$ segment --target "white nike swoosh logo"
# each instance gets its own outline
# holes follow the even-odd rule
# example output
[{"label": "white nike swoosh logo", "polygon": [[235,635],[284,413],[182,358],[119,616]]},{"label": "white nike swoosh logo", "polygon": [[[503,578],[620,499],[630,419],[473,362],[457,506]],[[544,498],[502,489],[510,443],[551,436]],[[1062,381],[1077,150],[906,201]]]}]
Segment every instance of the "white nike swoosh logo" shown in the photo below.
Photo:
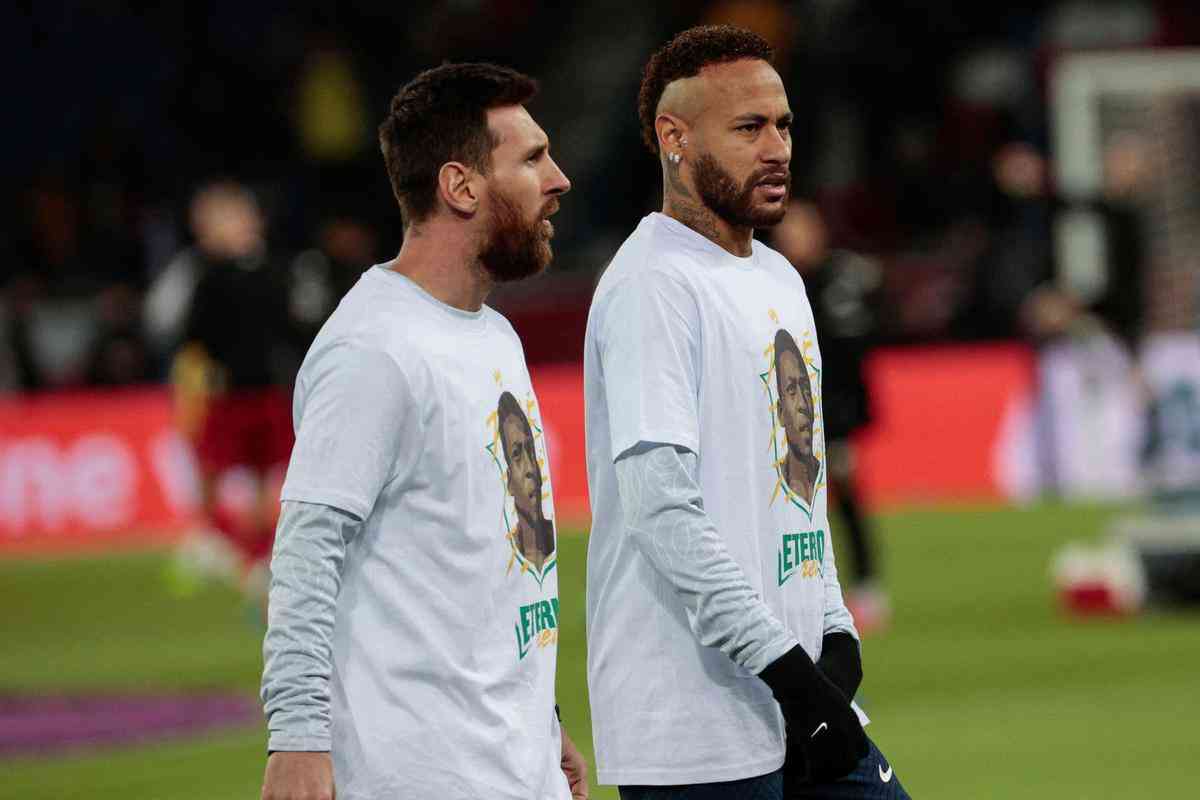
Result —
[{"label": "white nike swoosh logo", "polygon": [[810,739],[813,738],[823,730],[828,728],[827,723],[823,722],[814,730],[814,732],[810,735]]},{"label": "white nike swoosh logo", "polygon": [[879,775],[880,778],[883,783],[889,783],[893,775],[893,769],[889,764],[885,773],[885,771],[882,766],[878,767]]}]

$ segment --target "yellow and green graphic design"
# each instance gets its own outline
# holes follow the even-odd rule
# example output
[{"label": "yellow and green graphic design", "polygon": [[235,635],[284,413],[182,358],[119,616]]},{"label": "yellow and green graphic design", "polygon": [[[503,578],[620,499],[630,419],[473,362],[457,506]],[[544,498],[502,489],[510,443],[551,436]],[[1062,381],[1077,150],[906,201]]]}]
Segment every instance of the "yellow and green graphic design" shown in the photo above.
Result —
[{"label": "yellow and green graphic design", "polygon": [[782,586],[792,575],[800,574],[803,579],[823,576],[823,558],[825,550],[826,538],[824,529],[782,534],[780,549],[777,555],[777,573],[778,585]]},{"label": "yellow and green graphic design", "polygon": [[520,607],[514,628],[517,645],[518,660],[522,660],[534,647],[542,648],[558,643],[558,627],[559,601],[556,596],[547,600],[541,600]]}]

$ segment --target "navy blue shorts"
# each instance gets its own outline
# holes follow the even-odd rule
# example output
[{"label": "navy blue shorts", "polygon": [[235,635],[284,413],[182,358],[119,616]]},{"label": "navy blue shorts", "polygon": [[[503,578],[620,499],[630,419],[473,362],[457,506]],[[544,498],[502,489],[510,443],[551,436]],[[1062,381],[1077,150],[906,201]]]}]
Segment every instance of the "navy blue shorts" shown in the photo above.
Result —
[{"label": "navy blue shorts", "polygon": [[783,800],[783,779],[780,770],[766,775],[727,782],[670,786],[619,786],[620,800]]},{"label": "navy blue shorts", "polygon": [[807,798],[813,800],[911,800],[910,796],[902,786],[892,767],[873,742],[868,738],[869,751],[852,773],[838,780],[826,783],[790,785],[786,786],[783,797],[789,800],[796,798]]},{"label": "navy blue shorts", "polygon": [[817,784],[785,785],[781,771],[757,777],[728,782],[674,786],[621,786],[619,790],[622,800],[786,800],[797,798],[807,798],[814,800],[912,800],[875,744],[868,739],[869,751],[852,773],[836,781]]}]

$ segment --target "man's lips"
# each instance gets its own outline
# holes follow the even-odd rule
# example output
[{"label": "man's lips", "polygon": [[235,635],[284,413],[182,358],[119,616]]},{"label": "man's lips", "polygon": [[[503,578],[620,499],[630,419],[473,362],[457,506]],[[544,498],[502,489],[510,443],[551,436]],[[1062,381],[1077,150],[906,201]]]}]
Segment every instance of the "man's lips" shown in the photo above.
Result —
[{"label": "man's lips", "polygon": [[774,200],[782,199],[786,195],[788,190],[786,184],[769,184],[765,183],[759,185],[769,199]]},{"label": "man's lips", "polygon": [[780,200],[787,194],[790,177],[789,173],[779,172],[765,175],[757,181],[756,188],[762,189],[770,200]]},{"label": "man's lips", "polygon": [[553,237],[554,233],[554,227],[548,218],[558,212],[559,208],[559,203],[556,198],[544,207],[542,214],[542,226],[544,235],[548,238]]}]

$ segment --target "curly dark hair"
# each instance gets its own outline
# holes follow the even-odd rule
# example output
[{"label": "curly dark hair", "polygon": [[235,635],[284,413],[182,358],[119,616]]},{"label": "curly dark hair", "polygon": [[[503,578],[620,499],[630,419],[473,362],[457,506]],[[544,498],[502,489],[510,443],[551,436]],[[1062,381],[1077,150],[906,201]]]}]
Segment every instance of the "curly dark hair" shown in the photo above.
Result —
[{"label": "curly dark hair", "polygon": [[392,100],[387,115],[379,127],[379,142],[394,193],[399,204],[406,227],[423,221],[435,207],[438,171],[448,161],[458,161],[486,173],[491,165],[490,154],[497,143],[487,125],[486,113],[489,109],[526,103],[538,93],[537,80],[511,69],[488,63],[459,63],[442,65],[422,72],[402,87]]},{"label": "curly dark hair", "polygon": [[653,154],[659,152],[655,123],[658,104],[666,87],[675,80],[696,76],[705,66],[747,59],[758,59],[771,63],[774,57],[774,50],[762,37],[748,30],[728,25],[709,25],[690,28],[678,34],[651,56],[644,69],[638,101],[643,140]]}]

